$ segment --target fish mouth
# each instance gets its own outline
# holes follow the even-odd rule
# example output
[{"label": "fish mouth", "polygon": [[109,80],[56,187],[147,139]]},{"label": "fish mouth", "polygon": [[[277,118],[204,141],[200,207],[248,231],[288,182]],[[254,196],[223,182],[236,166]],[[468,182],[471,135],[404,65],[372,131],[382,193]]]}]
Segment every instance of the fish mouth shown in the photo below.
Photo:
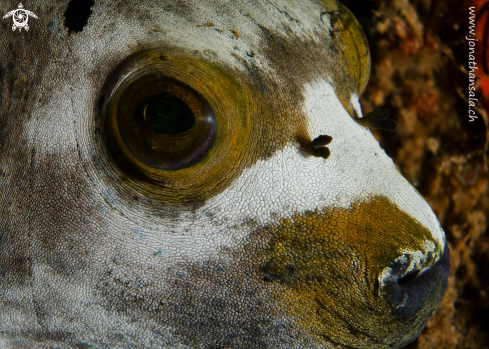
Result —
[{"label": "fish mouth", "polygon": [[383,297],[392,310],[396,317],[405,318],[411,318],[429,303],[431,311],[426,321],[431,317],[441,301],[446,290],[450,267],[449,254],[449,248],[446,242],[443,251],[441,255],[436,262],[430,261],[429,254],[422,263],[413,263],[408,254],[404,255],[389,267],[390,271],[389,277],[384,279],[380,278],[379,295]]}]

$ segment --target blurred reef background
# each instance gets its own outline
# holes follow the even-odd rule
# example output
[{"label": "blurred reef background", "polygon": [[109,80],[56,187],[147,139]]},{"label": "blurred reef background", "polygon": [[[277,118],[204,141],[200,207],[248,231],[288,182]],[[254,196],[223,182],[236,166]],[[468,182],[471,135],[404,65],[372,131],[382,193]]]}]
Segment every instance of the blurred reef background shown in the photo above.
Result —
[{"label": "blurred reef background", "polygon": [[[361,103],[364,114],[376,108],[390,108],[392,119],[398,123],[395,132],[372,130],[373,134],[403,174],[427,200],[440,220],[450,246],[451,272],[445,297],[438,311],[418,339],[406,348],[411,349],[489,349],[489,235],[488,231],[489,201],[488,143],[489,77],[489,0],[339,0],[353,12],[364,28],[370,47],[372,58],[372,70],[369,83],[361,98]],[[474,9],[477,41],[475,49],[477,66],[475,118],[471,123],[468,113],[469,99],[469,48],[468,44],[470,7]]]}]

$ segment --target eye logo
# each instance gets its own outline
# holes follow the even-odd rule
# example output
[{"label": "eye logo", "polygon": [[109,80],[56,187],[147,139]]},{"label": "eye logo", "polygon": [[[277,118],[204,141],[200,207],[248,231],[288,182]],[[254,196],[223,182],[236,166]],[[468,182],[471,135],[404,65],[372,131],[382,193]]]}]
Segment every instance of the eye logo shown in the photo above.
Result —
[{"label": "eye logo", "polygon": [[31,16],[37,19],[38,17],[32,12],[24,9],[22,3],[19,3],[19,8],[15,10],[13,10],[6,14],[3,18],[4,19],[10,17],[11,15],[13,19],[13,23],[12,30],[15,31],[18,27],[19,31],[21,31],[23,27],[27,32],[29,29],[28,22],[29,16]]}]

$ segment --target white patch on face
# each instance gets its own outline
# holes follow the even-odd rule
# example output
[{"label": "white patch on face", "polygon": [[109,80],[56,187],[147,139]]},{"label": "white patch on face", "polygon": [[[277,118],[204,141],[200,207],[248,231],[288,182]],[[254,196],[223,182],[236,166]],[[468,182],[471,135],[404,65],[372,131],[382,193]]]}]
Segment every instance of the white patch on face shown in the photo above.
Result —
[{"label": "white patch on face", "polygon": [[[118,198],[116,191],[108,189],[104,183],[98,186],[98,197],[93,197],[93,202],[111,202],[110,206],[101,206],[99,210],[110,216],[114,210],[124,213],[124,217],[117,217],[117,227],[110,228],[128,232],[124,235],[137,246],[138,252],[153,258],[163,257],[167,260],[182,261],[188,259],[196,261],[202,261],[216,256],[223,247],[238,248],[253,228],[247,226],[244,222],[251,220],[261,225],[284,218],[291,217],[294,213],[323,206],[334,199],[324,191],[324,183],[317,182],[313,175],[321,173],[322,160],[314,157],[304,158],[300,153],[296,145],[290,144],[267,160],[260,160],[252,167],[247,169],[223,192],[208,200],[204,206],[193,212],[185,212],[168,222],[155,214],[154,219],[146,214],[147,219],[141,220],[141,212],[128,210],[117,203],[125,201]],[[334,179],[332,175],[328,180],[334,184]]]},{"label": "white patch on face", "polygon": [[316,179],[324,178],[325,184],[334,172],[335,182],[324,186],[323,190],[333,194],[333,200],[327,203],[332,207],[348,207],[355,201],[367,199],[367,196],[383,196],[388,198],[402,210],[427,228],[440,246],[444,246],[445,242],[444,234],[436,217],[431,209],[424,199],[408,182],[400,173],[391,160],[380,147],[378,143],[366,128],[361,126],[350,117],[338,99],[330,83],[320,80],[309,84],[304,87],[304,96],[305,100],[304,111],[308,116],[309,120],[308,132],[312,139],[320,135],[328,135],[333,137],[333,141],[329,145],[332,154],[325,162],[321,170],[323,174],[318,173]]}]

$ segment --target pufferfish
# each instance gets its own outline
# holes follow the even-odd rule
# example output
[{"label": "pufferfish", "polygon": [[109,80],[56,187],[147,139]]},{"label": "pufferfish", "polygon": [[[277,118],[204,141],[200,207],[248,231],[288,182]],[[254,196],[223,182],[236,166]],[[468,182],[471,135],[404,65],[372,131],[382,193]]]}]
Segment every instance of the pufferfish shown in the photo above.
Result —
[{"label": "pufferfish", "polygon": [[[95,0],[86,24],[75,30],[67,17],[69,2],[32,0],[23,5],[39,15],[27,33],[12,32],[7,21],[1,22],[0,51],[0,348],[401,348],[416,338],[434,313],[445,291],[449,265],[446,238],[433,212],[418,192],[405,180],[364,125],[358,99],[369,77],[370,61],[368,47],[360,25],[346,8],[333,0],[204,0]],[[1,13],[10,11],[10,1],[0,3]]]}]

